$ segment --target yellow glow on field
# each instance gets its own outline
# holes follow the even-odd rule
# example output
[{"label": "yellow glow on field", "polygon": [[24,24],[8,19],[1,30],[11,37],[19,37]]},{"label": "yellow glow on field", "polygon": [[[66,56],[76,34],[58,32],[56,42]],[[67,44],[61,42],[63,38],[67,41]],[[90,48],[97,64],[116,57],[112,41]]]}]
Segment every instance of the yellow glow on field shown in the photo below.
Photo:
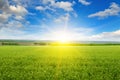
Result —
[{"label": "yellow glow on field", "polygon": [[48,50],[48,53],[50,53],[49,56],[59,58],[71,58],[71,59],[75,57],[79,57],[76,55],[82,56],[81,51],[82,50],[78,50],[77,47],[69,46],[52,46],[50,50]]}]

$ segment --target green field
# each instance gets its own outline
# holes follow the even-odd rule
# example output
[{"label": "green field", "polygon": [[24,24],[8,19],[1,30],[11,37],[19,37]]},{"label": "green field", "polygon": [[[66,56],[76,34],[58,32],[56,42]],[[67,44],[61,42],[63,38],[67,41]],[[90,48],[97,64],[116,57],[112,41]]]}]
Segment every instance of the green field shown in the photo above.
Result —
[{"label": "green field", "polygon": [[72,46],[44,46],[38,47],[30,46],[32,47],[22,46],[1,46],[0,49],[0,80],[119,80],[120,78],[120,46],[76,46],[78,47]]}]

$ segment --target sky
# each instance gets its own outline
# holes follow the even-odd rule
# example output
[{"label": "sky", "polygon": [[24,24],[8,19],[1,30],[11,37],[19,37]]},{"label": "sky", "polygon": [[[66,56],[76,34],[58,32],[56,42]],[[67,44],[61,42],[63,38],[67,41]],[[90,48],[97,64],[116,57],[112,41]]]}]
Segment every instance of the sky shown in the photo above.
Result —
[{"label": "sky", "polygon": [[68,37],[69,40],[81,40],[100,41],[120,41],[120,0],[0,0],[0,39],[7,39],[34,40],[55,40],[59,38],[64,38],[60,36],[63,35],[67,35],[63,37]]}]

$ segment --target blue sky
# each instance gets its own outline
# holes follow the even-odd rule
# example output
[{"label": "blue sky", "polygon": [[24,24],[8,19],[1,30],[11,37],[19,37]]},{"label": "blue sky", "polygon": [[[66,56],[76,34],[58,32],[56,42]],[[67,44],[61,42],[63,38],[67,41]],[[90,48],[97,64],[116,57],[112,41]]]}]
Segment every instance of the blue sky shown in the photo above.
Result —
[{"label": "blue sky", "polygon": [[103,40],[108,41],[108,40],[113,41],[119,41],[120,39],[120,1],[118,0],[0,0],[0,39],[22,39],[41,40],[54,40],[60,36],[59,34],[66,33],[70,40],[99,40],[99,41]]}]

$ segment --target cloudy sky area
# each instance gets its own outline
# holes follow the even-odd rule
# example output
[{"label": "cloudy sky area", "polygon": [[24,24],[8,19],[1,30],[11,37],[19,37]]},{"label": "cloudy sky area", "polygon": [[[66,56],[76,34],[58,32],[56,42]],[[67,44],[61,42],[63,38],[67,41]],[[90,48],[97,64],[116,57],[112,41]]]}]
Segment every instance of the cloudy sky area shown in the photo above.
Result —
[{"label": "cloudy sky area", "polygon": [[118,0],[0,0],[0,39],[17,39],[46,40],[54,40],[54,35],[59,34],[55,32],[57,32],[65,30],[71,37],[71,39],[76,40],[102,40],[119,41],[120,39],[120,1]]}]

